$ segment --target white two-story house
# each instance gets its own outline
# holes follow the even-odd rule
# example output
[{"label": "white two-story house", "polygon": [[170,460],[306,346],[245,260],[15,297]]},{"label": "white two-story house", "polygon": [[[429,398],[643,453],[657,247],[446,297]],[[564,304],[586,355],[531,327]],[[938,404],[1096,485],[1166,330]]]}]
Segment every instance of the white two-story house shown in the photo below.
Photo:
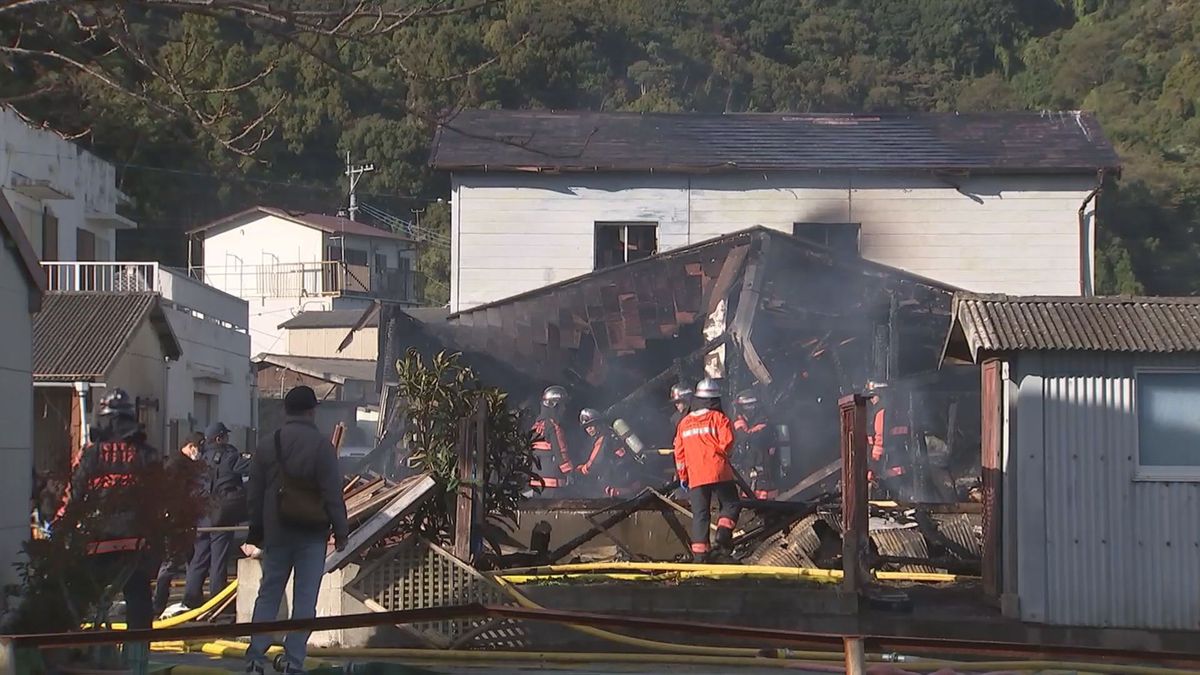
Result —
[{"label": "white two-story house", "polygon": [[757,225],[791,233],[843,251],[972,291],[1023,294],[1087,295],[1093,290],[1096,195],[1105,174],[1119,171],[1119,159],[1093,118],[1085,113],[759,114],[662,114],[480,110],[462,112],[436,132],[431,166],[451,173],[452,190],[451,311],[457,311],[607,267]]},{"label": "white two-story house", "polygon": [[30,125],[11,109],[0,106],[0,187],[16,215],[36,255],[43,261],[110,261],[115,259],[117,230],[136,228],[135,223],[117,212],[117,206],[128,198],[116,188],[116,172],[113,165],[49,130]]},{"label": "white two-story house", "polygon": [[[127,199],[118,188],[115,166],[47,129],[29,124],[10,108],[0,107],[0,188],[45,274],[45,285],[51,296],[61,293],[96,294],[78,301],[98,308],[115,294],[153,294],[183,352],[178,359],[166,365],[167,376],[135,382],[125,377],[106,383],[94,377],[51,377],[46,373],[35,373],[37,388],[33,409],[41,438],[52,437],[51,449],[39,455],[38,470],[49,470],[56,460],[78,449],[91,417],[90,412],[107,387],[125,387],[144,407],[141,411],[159,443],[170,444],[218,419],[234,430],[234,442],[245,443],[253,429],[253,377],[251,373],[246,303],[156,262],[121,260],[116,248],[118,231],[137,228],[137,224],[117,210]],[[80,351],[69,342],[73,336],[55,331],[56,345],[40,345],[42,350]],[[50,304],[60,312],[65,307],[52,296]],[[71,322],[77,331],[87,330],[83,321]]]},{"label": "white two-story house", "polygon": [[414,301],[413,273],[416,253],[414,242],[407,236],[337,216],[295,212],[260,206],[234,214],[190,231],[190,270],[194,277],[248,302],[252,354],[286,353],[285,331],[280,325],[302,312],[341,309],[366,309],[377,297],[403,303]]}]

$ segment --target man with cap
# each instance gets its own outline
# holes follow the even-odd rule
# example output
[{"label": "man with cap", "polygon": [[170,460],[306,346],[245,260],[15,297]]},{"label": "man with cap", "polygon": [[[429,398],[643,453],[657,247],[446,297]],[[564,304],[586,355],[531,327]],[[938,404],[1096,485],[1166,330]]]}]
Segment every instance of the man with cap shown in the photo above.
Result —
[{"label": "man with cap", "polygon": [[[277,616],[286,585],[294,574],[291,619],[306,619],[314,617],[331,531],[336,551],[344,550],[348,537],[348,523],[337,454],[329,438],[318,429],[315,421],[318,402],[315,392],[308,386],[297,386],[286,393],[284,400],[286,419],[282,427],[262,440],[253,456],[248,487],[249,532],[246,543],[262,550],[262,577],[252,616],[254,623],[274,620]],[[283,673],[303,673],[310,631],[294,631],[284,638]],[[265,671],[267,650],[273,641],[270,634],[255,634],[246,653],[248,663],[246,672],[260,674]]]},{"label": "man with cap", "polygon": [[[230,527],[243,522],[246,517],[246,494],[244,483],[249,471],[251,456],[241,452],[229,442],[229,429],[218,420],[207,427],[201,460],[204,464],[202,493],[212,502],[209,514],[199,523],[199,527]],[[198,532],[192,558],[188,565],[184,595],[184,604],[191,609],[203,604],[203,588],[206,576],[210,583],[210,592],[213,596],[223,590],[228,583],[228,565],[233,543],[233,531]]]},{"label": "man with cap", "polygon": [[709,540],[712,500],[716,499],[718,510],[717,548],[728,554],[739,512],[737,482],[729,459],[734,440],[732,424],[721,409],[720,384],[710,377],[698,382],[694,392],[694,409],[685,416],[677,428],[674,445],[677,472],[681,485],[688,486],[693,517],[691,547],[692,556],[697,562],[712,559]]}]

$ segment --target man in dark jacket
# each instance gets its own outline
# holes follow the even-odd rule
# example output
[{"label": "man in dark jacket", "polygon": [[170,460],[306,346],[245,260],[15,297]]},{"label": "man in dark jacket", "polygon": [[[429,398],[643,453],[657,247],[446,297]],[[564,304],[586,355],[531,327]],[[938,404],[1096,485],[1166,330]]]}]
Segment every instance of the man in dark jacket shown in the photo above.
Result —
[{"label": "man in dark jacket", "polygon": [[[203,494],[212,502],[210,514],[199,523],[199,527],[230,527],[242,522],[246,518],[244,477],[249,473],[250,455],[242,453],[229,442],[229,429],[219,421],[212,424],[206,429],[202,460],[205,465],[203,476]],[[228,564],[233,542],[233,531],[197,532],[192,558],[188,565],[183,603],[191,609],[203,605],[203,588],[206,577],[210,580],[210,593],[216,595],[228,585]]]},{"label": "man in dark jacket", "polygon": [[[347,544],[348,522],[336,452],[328,437],[320,432],[315,424],[316,394],[311,388],[299,385],[285,394],[284,405],[287,418],[281,429],[263,439],[253,456],[248,487],[250,525],[247,543],[262,549],[262,576],[252,618],[255,623],[276,619],[288,578],[294,573],[291,619],[314,618],[331,529],[336,550],[343,550]],[[319,500],[329,523],[323,526],[297,523],[280,506],[280,492],[285,483],[290,491],[298,485],[305,485],[303,493]],[[310,631],[297,631],[287,635],[284,641],[284,673],[302,673]],[[247,673],[263,673],[266,665],[266,651],[273,641],[269,634],[253,635],[247,654]]]}]

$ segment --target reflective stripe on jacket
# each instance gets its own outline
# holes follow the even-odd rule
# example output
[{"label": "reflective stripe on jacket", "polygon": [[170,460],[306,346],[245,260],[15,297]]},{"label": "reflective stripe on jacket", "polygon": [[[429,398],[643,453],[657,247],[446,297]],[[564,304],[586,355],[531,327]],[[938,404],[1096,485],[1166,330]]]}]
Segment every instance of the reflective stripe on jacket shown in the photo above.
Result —
[{"label": "reflective stripe on jacket", "polygon": [[674,444],[676,467],[680,480],[693,487],[735,480],[729,460],[729,455],[733,442],[733,428],[728,418],[722,411],[705,409],[691,412],[681,420],[677,429]]}]

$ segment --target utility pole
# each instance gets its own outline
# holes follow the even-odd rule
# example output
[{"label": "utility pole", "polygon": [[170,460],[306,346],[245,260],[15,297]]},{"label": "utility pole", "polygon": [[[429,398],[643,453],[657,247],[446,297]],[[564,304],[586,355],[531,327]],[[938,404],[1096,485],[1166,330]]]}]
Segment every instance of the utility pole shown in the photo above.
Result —
[{"label": "utility pole", "polygon": [[351,160],[350,152],[348,151],[346,157],[346,167],[345,174],[349,180],[349,191],[348,216],[351,221],[356,220],[357,206],[356,188],[363,174],[376,170],[373,164],[354,165]]}]

